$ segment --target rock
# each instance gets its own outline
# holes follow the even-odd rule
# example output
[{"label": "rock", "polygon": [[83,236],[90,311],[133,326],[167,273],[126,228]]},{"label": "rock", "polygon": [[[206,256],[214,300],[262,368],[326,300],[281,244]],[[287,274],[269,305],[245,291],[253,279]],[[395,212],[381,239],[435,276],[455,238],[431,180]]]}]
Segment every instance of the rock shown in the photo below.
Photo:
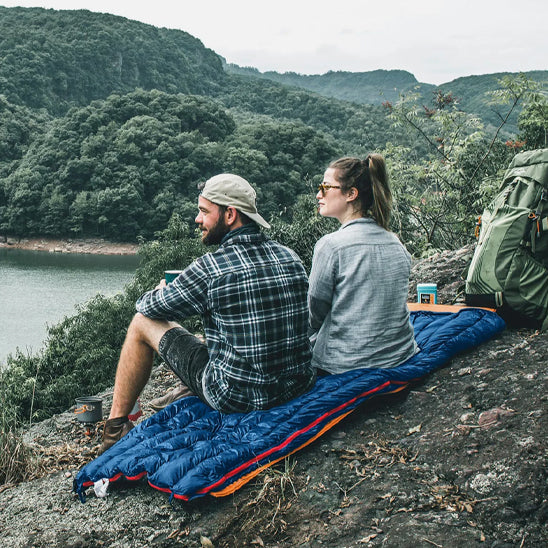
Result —
[{"label": "rock", "polygon": [[514,410],[498,407],[493,409],[486,411],[480,414],[478,421],[478,425],[483,428],[488,428],[500,425],[503,418],[514,414]]}]

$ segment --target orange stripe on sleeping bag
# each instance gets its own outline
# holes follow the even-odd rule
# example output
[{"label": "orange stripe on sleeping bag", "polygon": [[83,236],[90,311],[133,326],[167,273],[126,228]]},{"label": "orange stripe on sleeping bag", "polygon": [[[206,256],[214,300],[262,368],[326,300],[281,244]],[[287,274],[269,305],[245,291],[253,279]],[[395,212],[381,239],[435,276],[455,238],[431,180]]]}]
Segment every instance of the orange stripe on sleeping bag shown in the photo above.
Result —
[{"label": "orange stripe on sleeping bag", "polygon": [[[281,444],[268,450],[228,473],[215,483],[197,492],[198,495],[205,494],[212,489],[221,484],[234,475],[276,451],[281,449],[289,444],[296,437],[312,428],[324,419],[356,401],[356,400],[373,394],[392,384],[400,385],[396,388],[382,395],[394,394],[404,389],[408,386],[409,382],[401,381],[388,381],[377,387],[355,397],[323,415],[304,428],[294,433]],[[220,497],[231,494],[240,488],[264,470],[305,447],[320,437],[344,418],[356,409],[353,409],[333,419],[327,424],[315,435],[304,443],[289,453],[278,458],[256,469],[240,478],[220,491],[210,492],[211,496]],[[186,501],[190,501],[190,496],[186,495],[174,494],[170,489],[157,486],[150,482],[149,479],[148,483],[153,488],[166,493],[173,494],[173,497],[179,499]],[[143,472],[133,477],[125,476],[120,472],[108,481],[112,482],[116,481],[123,476],[129,480],[138,480],[148,474]],[[93,485],[93,482],[86,482],[82,485],[86,487]]]},{"label": "orange stripe on sleeping bag", "polygon": [[211,491],[218,485],[220,485],[228,479],[253,464],[258,462],[269,455],[285,447],[298,436],[306,432],[321,422],[326,418],[343,409],[354,402],[359,399],[373,394],[392,384],[401,385],[387,393],[382,394],[385,395],[395,393],[405,389],[409,383],[402,381],[388,381],[375,388],[361,394],[344,403],[321,416],[306,427],[297,431],[287,438],[284,442],[277,446],[268,450],[228,473],[222,478],[213,484],[198,491],[197,494],[206,494],[211,490],[210,494],[217,497],[228,495],[234,492],[260,472],[278,462],[287,456],[305,447],[310,443],[322,435],[354,410],[353,409],[332,420],[315,435],[309,440],[289,453],[262,466],[237,480],[232,484],[217,492]]},{"label": "orange stripe on sleeping bag", "polygon": [[423,303],[409,302],[407,304],[409,311],[424,311],[441,312],[445,312],[456,313],[463,309],[468,308],[477,308],[487,310],[492,312],[496,312],[496,310],[491,308],[481,307],[474,307],[463,305],[453,305],[433,304]]},{"label": "orange stripe on sleeping bag", "polygon": [[[320,437],[326,432],[355,410],[355,408],[331,420],[326,426],[309,440],[286,455],[282,456],[243,476],[232,484],[221,490],[216,492],[210,492],[209,494],[216,497],[226,496],[233,493],[264,470],[305,447]],[[397,393],[405,388],[409,384],[405,382],[405,386],[401,386],[394,390],[383,394],[384,395]]]},{"label": "orange stripe on sleeping bag", "polygon": [[240,478],[225,488],[219,491],[211,491],[210,495],[217,497],[225,496],[233,493],[260,473],[290,455],[302,449],[314,441],[352,412],[354,410],[351,410],[337,417],[330,422],[320,431],[314,436],[306,442],[286,455],[280,457],[254,470],[248,474]]}]

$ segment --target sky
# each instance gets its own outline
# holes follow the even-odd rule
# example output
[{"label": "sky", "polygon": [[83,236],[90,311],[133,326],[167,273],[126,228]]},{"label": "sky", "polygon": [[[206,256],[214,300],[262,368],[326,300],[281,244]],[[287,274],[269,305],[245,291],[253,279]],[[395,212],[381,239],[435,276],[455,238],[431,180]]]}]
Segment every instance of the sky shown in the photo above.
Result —
[{"label": "sky", "polygon": [[83,9],[114,14],[156,26],[183,30],[201,40],[203,44],[225,58],[230,63],[257,68],[261,71],[294,72],[305,74],[322,74],[329,71],[365,72],[380,69],[401,69],[412,73],[421,82],[438,85],[460,77],[471,75],[548,69],[548,33],[546,29],[548,2],[541,0],[340,0],[329,2],[318,0],[272,0],[268,3],[257,0],[90,0],[12,1],[0,0],[2,6],[42,7],[56,9]]}]

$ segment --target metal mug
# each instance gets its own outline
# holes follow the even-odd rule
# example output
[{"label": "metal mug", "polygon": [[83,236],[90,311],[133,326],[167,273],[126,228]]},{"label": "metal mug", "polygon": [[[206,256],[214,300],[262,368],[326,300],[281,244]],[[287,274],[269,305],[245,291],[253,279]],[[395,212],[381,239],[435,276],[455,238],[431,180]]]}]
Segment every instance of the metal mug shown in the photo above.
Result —
[{"label": "metal mug", "polygon": [[94,423],[102,420],[102,398],[95,396],[88,396],[84,397],[80,397],[75,399],[77,406],[74,412],[77,416],[77,420],[82,423]]}]

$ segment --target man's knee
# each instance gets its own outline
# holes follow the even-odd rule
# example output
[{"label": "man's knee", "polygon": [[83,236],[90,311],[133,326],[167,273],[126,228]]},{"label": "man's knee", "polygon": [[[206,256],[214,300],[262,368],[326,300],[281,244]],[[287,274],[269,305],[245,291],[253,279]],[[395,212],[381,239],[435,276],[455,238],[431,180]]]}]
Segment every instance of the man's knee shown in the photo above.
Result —
[{"label": "man's knee", "polygon": [[157,351],[160,340],[166,331],[167,331],[178,324],[165,320],[149,318],[138,312],[134,316],[128,328],[128,337],[131,337],[147,344]]},{"label": "man's knee", "polygon": [[129,325],[128,330],[128,334],[132,334],[136,335],[147,330],[147,325],[151,320],[140,313],[136,313],[133,317]]}]

